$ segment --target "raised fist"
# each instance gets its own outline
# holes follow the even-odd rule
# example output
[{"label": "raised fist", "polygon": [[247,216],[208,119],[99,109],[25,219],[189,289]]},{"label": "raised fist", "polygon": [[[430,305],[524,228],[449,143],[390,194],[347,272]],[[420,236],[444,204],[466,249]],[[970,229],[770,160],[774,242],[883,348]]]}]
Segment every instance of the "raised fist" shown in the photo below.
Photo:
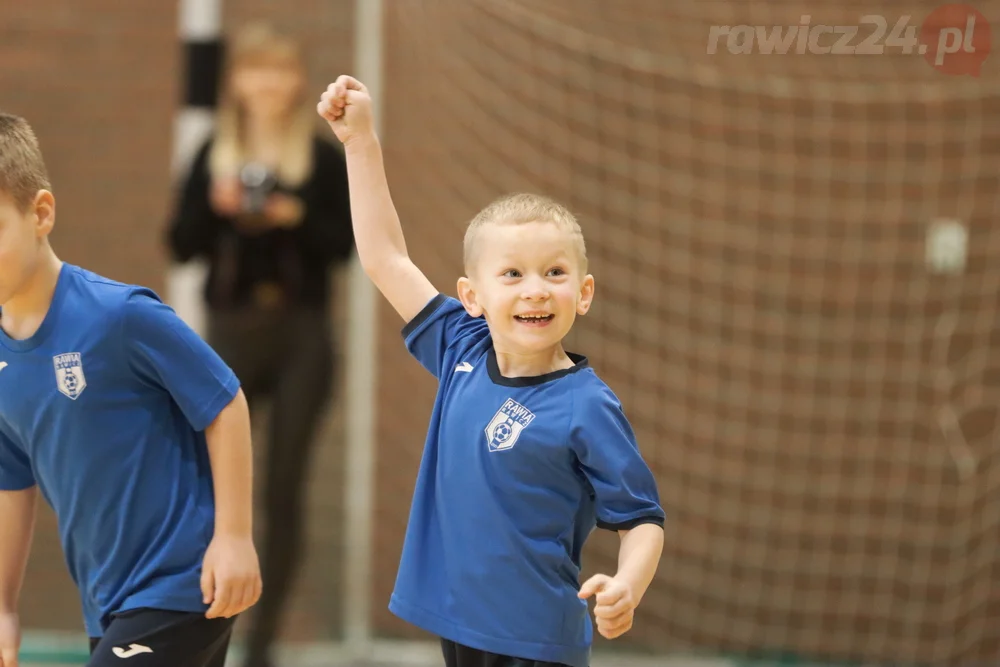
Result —
[{"label": "raised fist", "polygon": [[373,135],[373,115],[370,96],[366,87],[359,81],[347,75],[342,75],[322,93],[320,101],[317,106],[317,111],[328,123],[340,141],[346,145],[351,141]]}]

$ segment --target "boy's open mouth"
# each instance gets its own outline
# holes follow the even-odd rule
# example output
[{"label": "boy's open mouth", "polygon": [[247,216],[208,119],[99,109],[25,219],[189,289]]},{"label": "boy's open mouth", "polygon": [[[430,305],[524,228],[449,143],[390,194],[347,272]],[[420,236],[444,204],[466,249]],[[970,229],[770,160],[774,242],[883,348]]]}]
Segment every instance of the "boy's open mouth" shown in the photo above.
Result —
[{"label": "boy's open mouth", "polygon": [[547,324],[554,318],[554,314],[548,314],[546,315],[515,315],[514,318],[519,322],[528,325],[543,326]]}]

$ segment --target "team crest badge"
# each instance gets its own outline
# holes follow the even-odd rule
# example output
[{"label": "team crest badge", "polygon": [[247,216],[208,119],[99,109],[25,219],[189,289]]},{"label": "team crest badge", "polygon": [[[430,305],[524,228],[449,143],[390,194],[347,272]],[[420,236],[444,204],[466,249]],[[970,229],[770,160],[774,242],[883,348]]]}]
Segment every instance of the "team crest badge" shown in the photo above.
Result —
[{"label": "team crest badge", "polygon": [[488,446],[490,451],[499,451],[512,448],[516,442],[520,434],[533,420],[535,416],[532,412],[512,399],[507,399],[485,429]]},{"label": "team crest badge", "polygon": [[80,353],[67,353],[53,357],[58,390],[71,399],[76,400],[87,386]]}]

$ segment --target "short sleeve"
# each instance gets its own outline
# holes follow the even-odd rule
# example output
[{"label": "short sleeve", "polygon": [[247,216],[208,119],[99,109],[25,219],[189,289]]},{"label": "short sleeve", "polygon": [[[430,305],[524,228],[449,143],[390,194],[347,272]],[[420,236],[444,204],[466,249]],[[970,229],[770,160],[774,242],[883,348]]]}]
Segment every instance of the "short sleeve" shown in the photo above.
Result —
[{"label": "short sleeve", "polygon": [[422,365],[436,377],[440,377],[443,365],[448,357],[447,351],[457,349],[467,349],[488,336],[488,326],[483,318],[474,318],[468,314],[461,302],[454,298],[439,293],[409,322],[405,325],[402,331],[407,349]]},{"label": "short sleeve", "polygon": [[627,530],[644,523],[663,525],[665,516],[660,504],[656,481],[650,469],[642,457],[632,428],[617,398],[610,389],[603,387],[598,391],[588,391],[582,396],[575,397],[571,433],[571,442],[583,473],[593,489],[596,499],[597,526],[609,530]]},{"label": "short sleeve", "polygon": [[203,431],[234,398],[239,390],[239,379],[207,343],[151,291],[137,288],[130,296],[126,305],[124,321],[124,342],[130,367],[144,382],[167,391],[196,431]]},{"label": "short sleeve", "polygon": [[17,491],[26,489],[35,485],[35,479],[27,453],[14,442],[4,431],[0,429],[0,491]]}]

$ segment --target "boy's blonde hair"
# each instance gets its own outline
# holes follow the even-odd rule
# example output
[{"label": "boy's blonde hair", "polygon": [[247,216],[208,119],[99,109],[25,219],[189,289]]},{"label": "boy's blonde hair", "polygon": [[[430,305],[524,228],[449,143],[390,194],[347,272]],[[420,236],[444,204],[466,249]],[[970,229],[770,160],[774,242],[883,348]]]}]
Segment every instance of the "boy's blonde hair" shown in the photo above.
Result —
[{"label": "boy's blonde hair", "polygon": [[37,137],[27,121],[23,118],[15,115],[0,112],[0,190],[11,196],[21,211],[27,210],[40,190],[51,190],[51,186]]},{"label": "boy's blonde hair", "polygon": [[574,238],[583,273],[587,273],[587,254],[582,230],[575,216],[564,206],[549,197],[528,193],[515,193],[498,198],[485,207],[472,219],[467,228],[464,239],[464,263],[467,274],[471,269],[474,260],[476,241],[479,232],[484,226],[492,224],[523,224],[533,222],[552,222],[566,229]]}]

